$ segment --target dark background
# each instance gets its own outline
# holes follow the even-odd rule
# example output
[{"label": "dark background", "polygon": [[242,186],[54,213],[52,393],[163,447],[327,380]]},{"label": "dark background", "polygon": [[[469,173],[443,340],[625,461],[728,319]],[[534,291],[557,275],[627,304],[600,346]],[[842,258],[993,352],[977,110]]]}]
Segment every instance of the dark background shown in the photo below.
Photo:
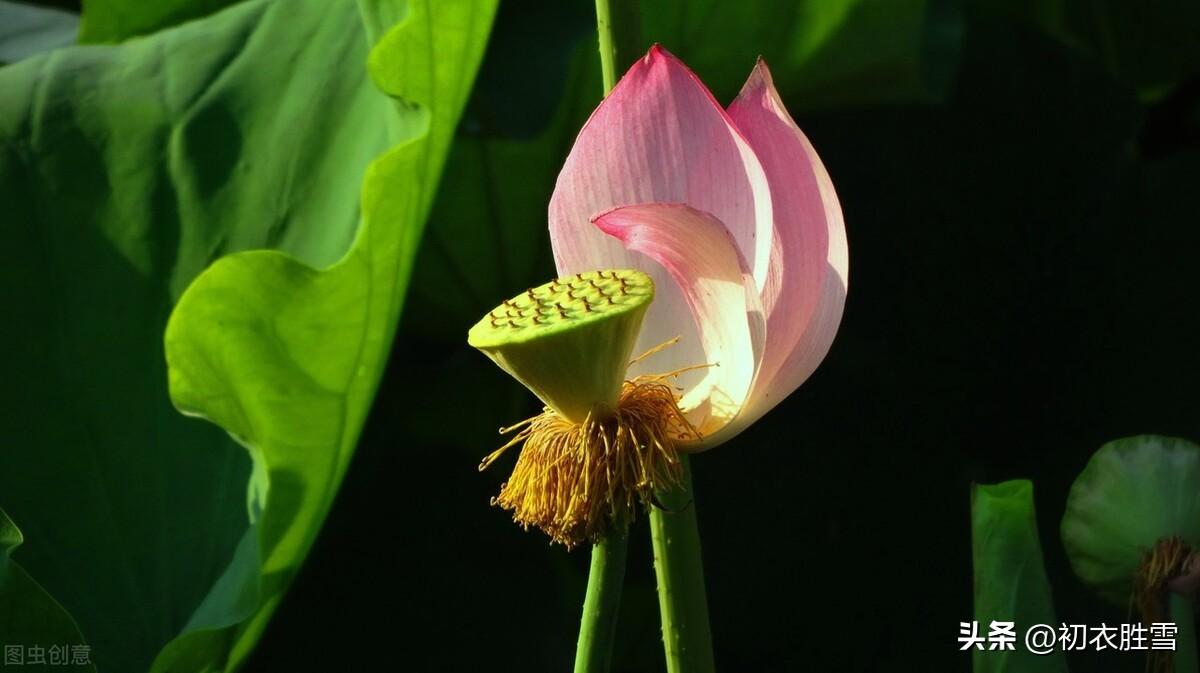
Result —
[{"label": "dark background", "polygon": [[[1039,526],[1060,620],[1097,625],[1125,621],[1125,612],[1093,597],[1071,574],[1057,531],[1068,488],[1090,456],[1103,442],[1141,432],[1200,438],[1200,69],[1192,3],[1049,3],[1070,15],[1077,4],[1096,5],[1095,15],[1064,19],[1065,28],[1050,30],[1021,9],[999,12],[981,4],[940,6],[926,29],[950,39],[950,48],[932,51],[922,70],[933,75],[930,96],[872,101],[876,80],[843,82],[853,96],[826,95],[814,106],[802,85],[783,90],[785,101],[822,156],[842,200],[851,251],[849,292],[844,321],[826,362],[801,389],[736,440],[693,459],[717,666],[724,671],[891,671],[969,670],[969,658],[956,650],[959,620],[972,620],[969,484],[1025,477],[1035,480]],[[497,445],[496,427],[529,415],[535,400],[465,343],[466,328],[498,300],[554,275],[545,233],[545,206],[570,139],[597,100],[591,9],[504,2],[460,140],[445,178],[391,362],[359,450],[326,527],[266,634],[248,670],[569,671],[587,573],[587,550],[567,553],[536,533],[523,533],[487,502],[511,468],[511,458],[480,475],[477,461]],[[616,653],[615,671],[657,671],[663,667],[647,524],[634,529]],[[480,197],[469,177],[482,170],[524,176],[523,188],[500,188],[483,199],[491,225],[460,216],[463,203]],[[1072,670],[1142,671],[1137,655],[1071,660]],[[503,244],[490,254],[486,236],[463,234],[463,226],[494,227]],[[435,281],[462,289],[455,299],[420,292]],[[681,47],[663,40],[709,81],[711,75]]]}]

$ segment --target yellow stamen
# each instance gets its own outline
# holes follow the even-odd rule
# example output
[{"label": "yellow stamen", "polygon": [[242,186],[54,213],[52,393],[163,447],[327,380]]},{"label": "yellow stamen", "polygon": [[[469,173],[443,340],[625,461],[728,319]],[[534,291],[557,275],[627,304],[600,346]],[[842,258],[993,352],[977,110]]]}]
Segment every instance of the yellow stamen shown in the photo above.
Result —
[{"label": "yellow stamen", "polygon": [[[655,346],[631,360],[627,366],[632,366],[665,349],[678,343],[681,337],[677,336]],[[675,373],[670,373],[662,376],[670,376]],[[706,365],[699,365],[702,367]]]},{"label": "yellow stamen", "polygon": [[[622,531],[635,518],[638,501],[644,507],[652,505],[655,492],[680,486],[682,470],[675,444],[676,439],[699,437],[678,406],[678,395],[668,380],[680,371],[661,375],[641,376],[624,382],[616,409],[605,415],[589,414],[583,423],[572,423],[547,407],[539,414],[500,431],[505,434],[517,432],[506,444],[485,458],[478,468],[484,470],[508,449],[521,443],[521,452],[511,476],[492,503],[512,512],[514,520],[524,528],[535,526],[569,549],[585,541],[598,541],[613,525]],[[673,340],[646,353],[635,362],[671,344]]]}]

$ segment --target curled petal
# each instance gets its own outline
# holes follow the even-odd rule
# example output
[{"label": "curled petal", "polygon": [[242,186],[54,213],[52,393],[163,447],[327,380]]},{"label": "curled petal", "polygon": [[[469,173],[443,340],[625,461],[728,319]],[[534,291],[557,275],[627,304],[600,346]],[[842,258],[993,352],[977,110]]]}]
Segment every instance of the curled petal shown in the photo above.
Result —
[{"label": "curled petal", "polygon": [[774,232],[766,281],[760,295],[767,320],[767,336],[761,369],[739,424],[745,426],[767,412],[809,377],[827,353],[840,323],[847,289],[848,259],[846,236],[841,209],[831,181],[817,153],[786,110],[774,86],[767,65],[760,59],[736,100],[731,105],[728,112],[757,155],[767,174],[774,215]]},{"label": "curled petal", "polygon": [[[593,217],[614,207],[643,203],[686,203],[719,219],[727,228],[738,249],[764,283],[771,244],[771,207],[766,177],[753,151],[703,84],[679,60],[657,46],[634,65],[592,115],[580,133],[560,173],[549,209],[549,229],[559,275],[608,268],[636,268],[651,274],[659,287],[637,347],[644,350],[679,335],[681,342],[657,356],[640,371],[671,369],[704,362],[704,354],[690,321],[681,324],[670,319],[688,313],[685,299],[661,267],[603,234],[590,224]],[[680,379],[686,391],[699,382],[702,377],[694,373]]]},{"label": "curled petal", "polygon": [[[680,406],[703,435],[713,434],[737,417],[751,390],[764,341],[762,313],[751,270],[726,227],[712,215],[682,204],[641,204],[616,208],[600,215],[593,221],[600,230],[618,240],[628,251],[646,256],[668,273],[684,300],[684,306],[676,309],[680,313],[661,316],[673,324],[695,324],[704,354],[704,378],[684,394]],[[683,446],[695,450],[701,446]]]}]

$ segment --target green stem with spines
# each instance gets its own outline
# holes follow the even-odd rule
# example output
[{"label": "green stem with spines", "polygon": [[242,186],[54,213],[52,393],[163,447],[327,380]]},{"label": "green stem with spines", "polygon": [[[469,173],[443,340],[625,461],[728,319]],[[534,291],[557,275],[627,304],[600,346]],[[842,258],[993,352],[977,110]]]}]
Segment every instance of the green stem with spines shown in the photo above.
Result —
[{"label": "green stem with spines", "polygon": [[661,507],[654,508],[650,515],[664,647],[668,673],[714,673],[715,667],[708,613],[694,494],[688,457],[681,454],[684,476],[681,487],[672,492],[659,494]]},{"label": "green stem with spines", "polygon": [[627,550],[627,536],[619,531],[613,531],[603,540],[593,545],[587,592],[585,597],[581,628],[577,645],[574,673],[603,673],[609,671],[625,571]]},{"label": "green stem with spines", "polygon": [[[627,557],[627,536],[621,528],[623,522],[616,522],[613,532],[592,546],[592,556],[574,667],[574,673],[605,673],[609,671]],[[604,93],[608,94],[616,84],[620,72],[638,57],[640,38],[640,21],[636,0],[596,0],[596,9]]]}]

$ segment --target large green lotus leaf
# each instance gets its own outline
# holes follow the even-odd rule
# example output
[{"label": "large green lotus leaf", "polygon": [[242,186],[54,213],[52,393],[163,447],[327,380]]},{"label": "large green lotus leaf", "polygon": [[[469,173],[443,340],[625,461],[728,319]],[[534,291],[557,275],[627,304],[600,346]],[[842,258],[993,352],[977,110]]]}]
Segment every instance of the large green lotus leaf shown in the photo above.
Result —
[{"label": "large green lotus leaf", "polygon": [[[1045,571],[1036,522],[1032,483],[1027,480],[1014,480],[992,485],[975,485],[972,491],[971,508],[974,575],[974,614],[982,636],[986,636],[992,621],[1015,622],[1018,636],[1033,624],[1057,624],[1050,587]],[[1063,653],[1057,650],[1046,656],[1032,654],[1018,641],[1014,650],[974,651],[973,670],[977,673],[1066,673],[1067,667]]]},{"label": "large green lotus leaf", "polygon": [[1163,537],[1180,536],[1190,545],[1200,545],[1200,446],[1182,439],[1144,435],[1108,442],[1097,451],[1071,487],[1061,527],[1062,540],[1075,573],[1104,598],[1122,607],[1129,605],[1133,575],[1144,553]]},{"label": "large green lotus leaf", "polygon": [[[0,69],[0,237],[7,329],[0,332],[8,376],[0,432],[21,439],[0,472],[0,499],[29,534],[21,562],[77,620],[102,671],[146,671],[164,644],[159,670],[218,670],[236,665],[257,636],[324,518],[370,401],[399,308],[411,257],[454,125],[481,53],[492,13],[491,2],[361,3],[314,0],[256,1],[116,47],[71,47]],[[173,379],[181,407],[219,419],[219,394],[249,387],[295,392],[305,431],[304,444],[289,444],[274,433],[296,416],[263,421],[250,432],[222,417],[255,453],[254,474],[246,452],[217,427],[180,416],[168,395],[162,331],[178,296],[214,258],[253,247],[279,249],[234,258],[211,269],[172,324]],[[227,380],[220,360],[202,361],[213,335],[196,318],[215,314],[213,289],[235,278],[242,268],[256,276],[228,309],[247,321],[279,330],[277,357]],[[311,364],[327,396],[309,405],[291,381],[312,379]],[[253,334],[220,341],[220,355],[254,352]],[[407,100],[391,102],[367,78],[368,45],[380,38],[370,66],[380,89]],[[366,165],[394,142],[404,143],[371,169],[372,180],[362,185]],[[271,290],[278,291],[262,315],[245,316]],[[293,330],[320,325],[321,345]],[[330,381],[339,367],[347,368],[342,392]],[[387,226],[359,227],[361,194],[365,221],[384,221]],[[332,273],[314,271],[345,257]]]},{"label": "large green lotus leaf", "polygon": [[399,99],[399,116],[389,125],[400,146],[372,164],[362,189],[363,223],[348,255],[327,270],[317,270],[283,253],[259,250],[226,257],[201,274],[178,303],[165,332],[172,399],[183,412],[208,417],[247,445],[256,464],[252,496],[265,500],[258,538],[265,601],[250,622],[241,625],[233,654],[235,662],[246,654],[313,540],[346,469],[388,355],[417,246],[453,132],[482,53],[494,6],[491,1],[413,2],[399,28],[385,35],[370,57],[371,71],[381,89]]},{"label": "large green lotus leaf", "polygon": [[146,34],[211,14],[241,0],[82,0],[82,15],[79,28],[79,42],[84,43],[118,42],[130,37]]},{"label": "large green lotus leaf", "polygon": [[[41,648],[44,660],[49,665],[49,648],[65,648],[56,656],[56,663],[72,663],[74,670],[95,671],[89,648],[71,617],[10,555],[24,541],[21,532],[0,508],[0,645],[18,648],[12,661],[8,660],[9,652],[5,649],[5,664],[25,667],[28,648]],[[77,657],[81,657],[80,664],[74,665]]]}]

